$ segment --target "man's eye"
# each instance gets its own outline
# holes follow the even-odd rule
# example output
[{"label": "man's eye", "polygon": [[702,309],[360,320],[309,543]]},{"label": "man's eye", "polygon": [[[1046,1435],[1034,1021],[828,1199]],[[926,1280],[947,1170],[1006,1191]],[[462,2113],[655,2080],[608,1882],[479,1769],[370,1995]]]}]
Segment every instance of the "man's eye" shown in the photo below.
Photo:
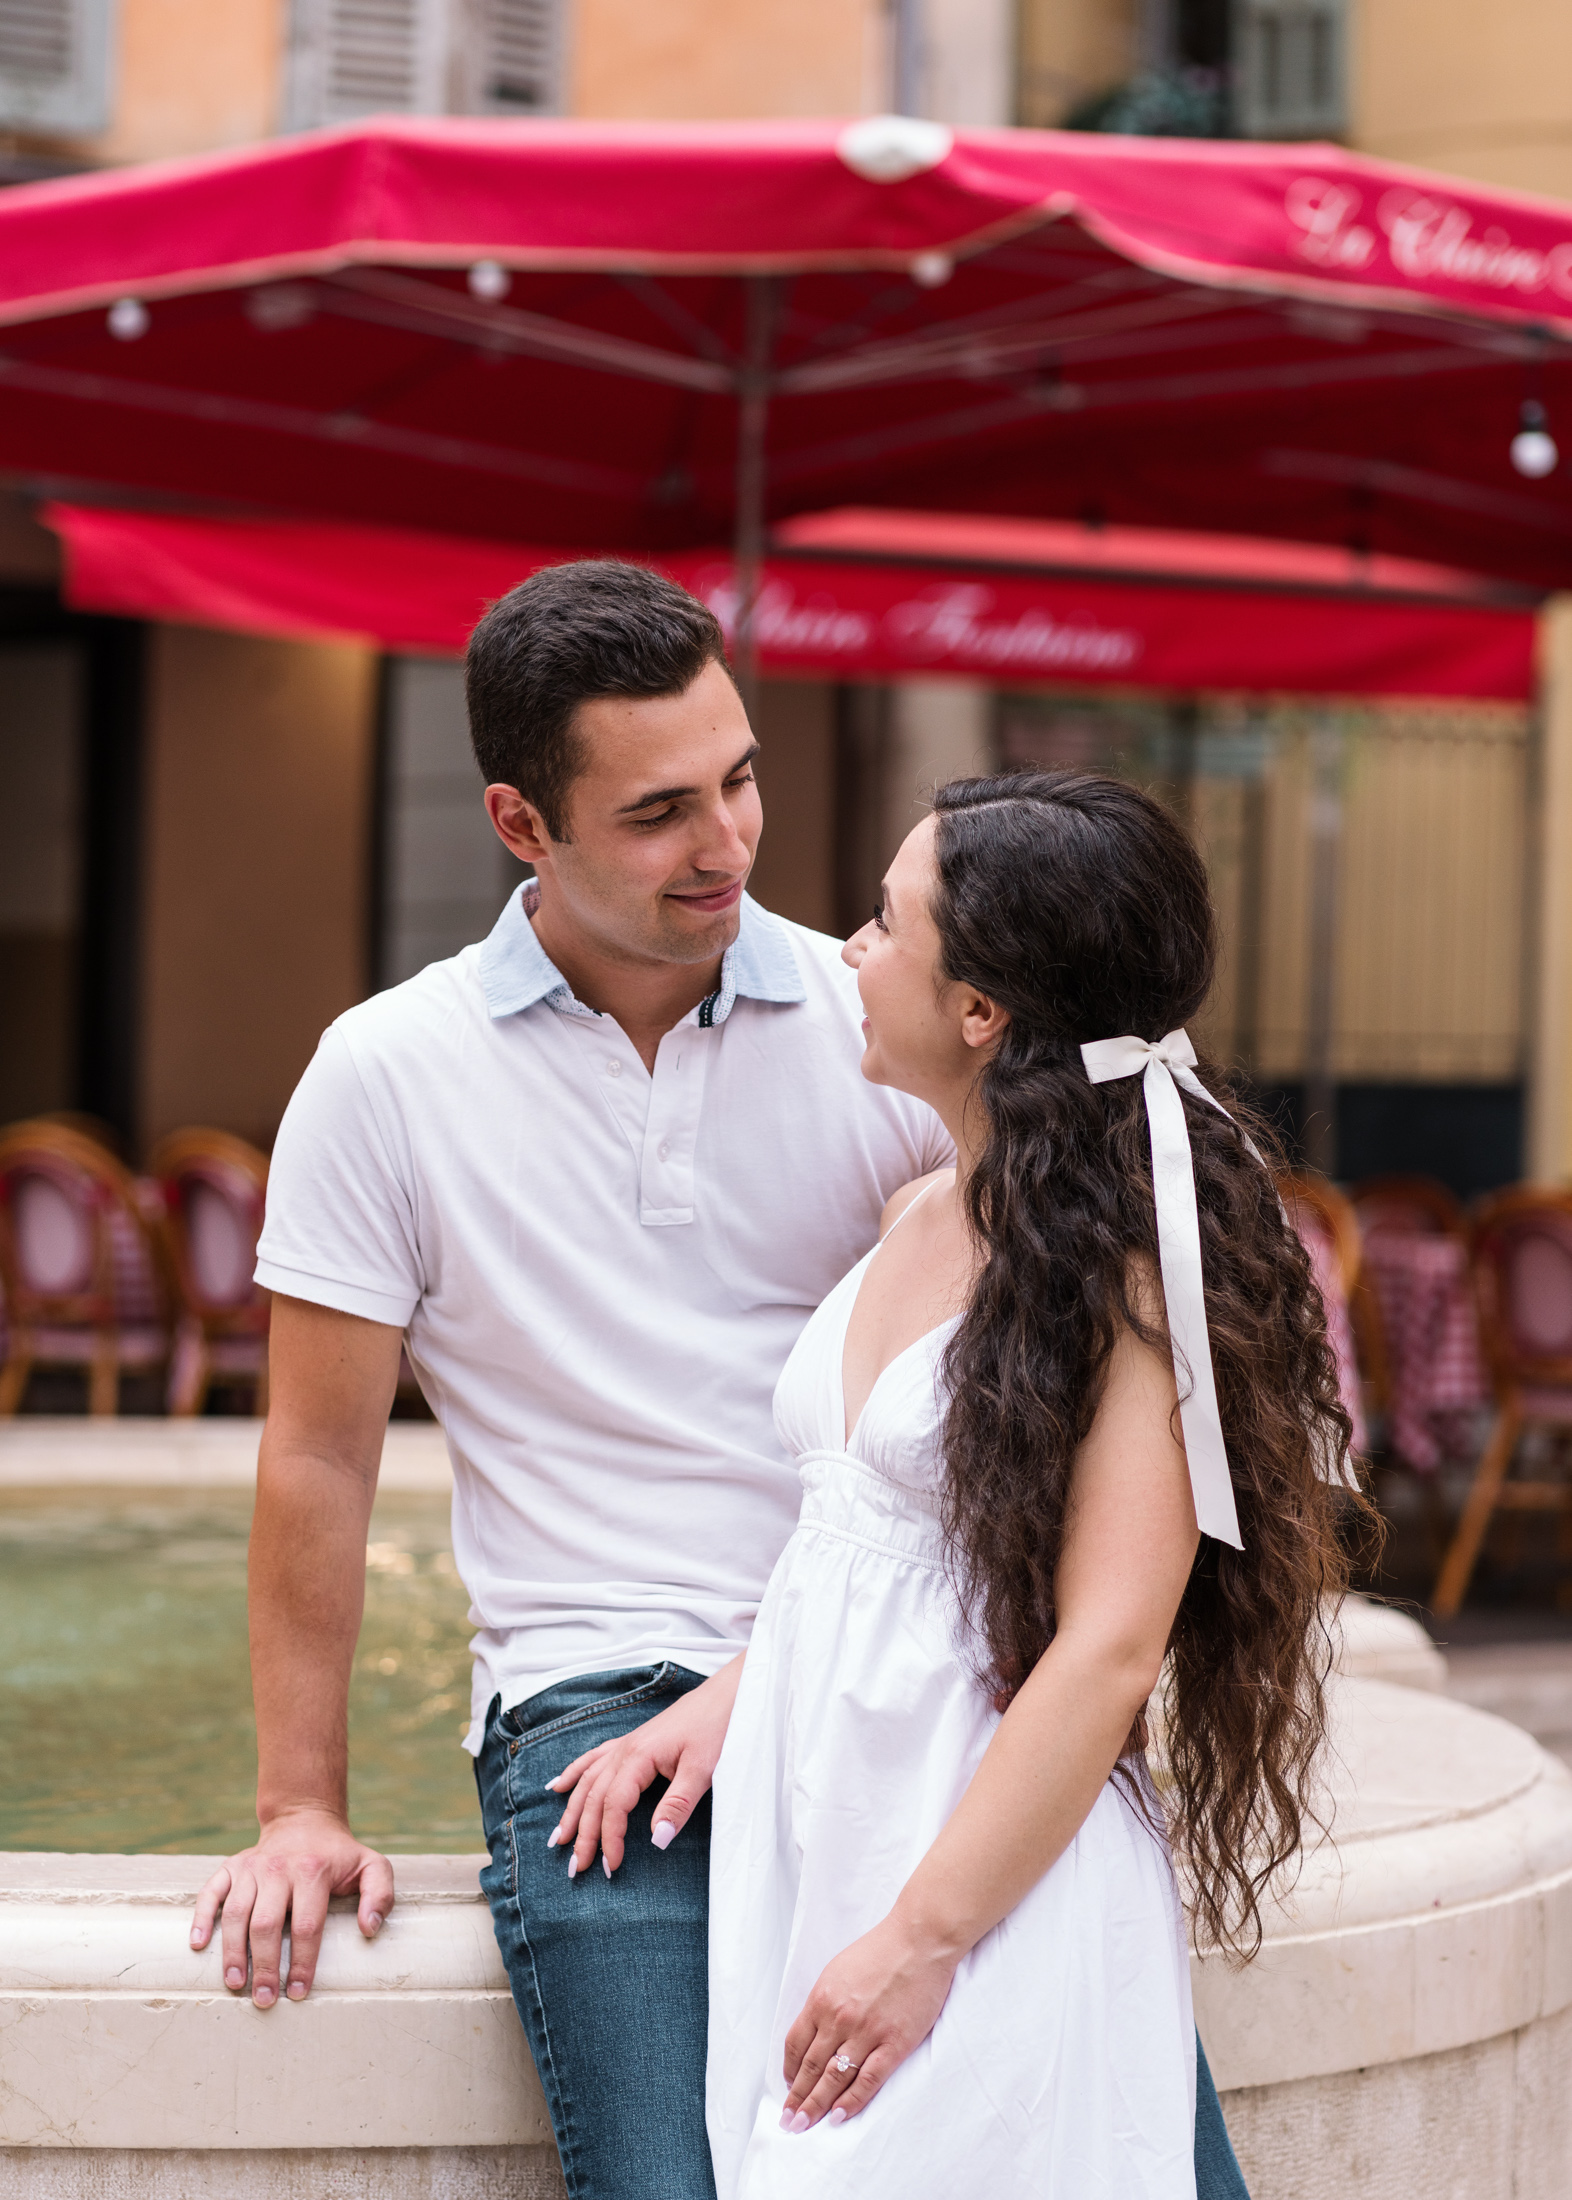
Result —
[{"label": "man's eye", "polygon": [[676,815],[676,806],[672,805],[655,816],[636,818],[633,822],[636,829],[648,829],[662,825]]}]

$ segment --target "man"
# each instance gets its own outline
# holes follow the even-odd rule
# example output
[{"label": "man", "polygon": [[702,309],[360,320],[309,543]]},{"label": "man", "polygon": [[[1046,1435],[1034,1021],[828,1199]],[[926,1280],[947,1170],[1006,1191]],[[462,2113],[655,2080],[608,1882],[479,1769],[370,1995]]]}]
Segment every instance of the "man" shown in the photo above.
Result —
[{"label": "man", "polygon": [[[328,1031],[289,1108],[275,1151],[257,1278],[274,1292],[271,1406],[259,1461],[250,1586],[262,1837],[203,1890],[191,1939],[204,1947],[221,1909],[225,1982],[263,2007],[310,1991],[329,1895],[358,1891],[361,1931],[374,1935],[394,1898],[391,1866],[356,1840],[346,1819],[347,1689],[361,1611],[365,1536],[402,1341],[446,1432],[455,1470],[454,1548],[476,1624],[472,1729],[490,1863],[483,1880],[575,2200],[713,2200],[704,2118],[708,1781],[728,1693],[716,1676],[739,1652],[799,1497],[769,1416],[774,1381],[809,1311],[871,1243],[890,1193],[950,1157],[941,1126],[921,1104],[860,1079],[860,1002],[834,942],[766,914],[743,896],[762,825],[751,735],[712,615],[685,592],[643,569],[599,561],[542,571],[491,609],[471,640],[467,679],[472,732],[495,830],[536,872],[483,944],[352,1010]],[[659,1826],[645,1797],[595,1873],[547,1843],[562,1806],[546,1787],[572,1758],[680,1704]]]}]

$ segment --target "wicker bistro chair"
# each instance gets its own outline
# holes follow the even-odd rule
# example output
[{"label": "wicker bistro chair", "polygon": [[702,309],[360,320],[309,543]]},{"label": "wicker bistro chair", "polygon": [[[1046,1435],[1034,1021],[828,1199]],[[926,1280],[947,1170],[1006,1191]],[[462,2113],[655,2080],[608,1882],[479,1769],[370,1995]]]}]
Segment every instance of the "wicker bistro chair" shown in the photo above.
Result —
[{"label": "wicker bistro chair", "polygon": [[1368,1379],[1372,1366],[1383,1367],[1378,1321],[1369,1295],[1361,1283],[1363,1255],[1360,1225],[1350,1200],[1328,1179],[1307,1173],[1285,1172],[1277,1177],[1277,1187],[1287,1213],[1304,1242],[1326,1307],[1329,1338],[1338,1363],[1342,1400],[1354,1425],[1354,1450],[1362,1454],[1366,1444],[1366,1426],[1360,1378]]},{"label": "wicker bistro chair", "polygon": [[89,1412],[103,1417],[117,1412],[121,1372],[163,1366],[170,1352],[165,1297],[136,1181],[108,1149],[72,1126],[32,1119],[0,1130],[0,1276],[7,1316],[6,1354],[0,1370],[0,1417],[15,1414],[34,1368],[75,1367],[88,1372]]},{"label": "wicker bistro chair", "polygon": [[1437,1579],[1431,1605],[1438,1618],[1452,1617],[1463,1603],[1487,1528],[1497,1510],[1572,1512],[1572,1484],[1561,1480],[1534,1481],[1509,1479],[1521,1436],[1532,1428],[1572,1433],[1572,1191],[1520,1186],[1483,1202],[1474,1212],[1471,1237],[1482,1341],[1497,1404],[1497,1420],[1476,1468],[1468,1496]]},{"label": "wicker bistro chair", "polygon": [[1355,1186],[1350,1196],[1364,1241],[1384,1232],[1393,1231],[1408,1235],[1446,1236],[1466,1242],[1469,1228],[1462,1204],[1446,1186],[1431,1178],[1419,1175],[1387,1175],[1364,1180]]},{"label": "wicker bistro chair", "polygon": [[[1467,1243],[1467,1221],[1461,1202],[1439,1181],[1419,1175],[1389,1175],[1363,1180],[1352,1189],[1349,1201],[1364,1247],[1388,1234],[1448,1237]],[[1379,1414],[1387,1414],[1392,1404],[1391,1360],[1379,1297],[1367,1269],[1360,1274],[1351,1298],[1351,1310],[1371,1405]]]},{"label": "wicker bistro chair", "polygon": [[269,1296],[253,1283],[257,1241],[262,1225],[268,1167],[266,1156],[247,1142],[217,1129],[191,1128],[168,1134],[149,1154],[147,1168],[162,1194],[161,1237],[176,1297],[175,1338],[169,1366],[167,1409],[172,1416],[199,1415],[214,1384],[240,1383],[253,1388],[255,1411],[266,1412]]}]

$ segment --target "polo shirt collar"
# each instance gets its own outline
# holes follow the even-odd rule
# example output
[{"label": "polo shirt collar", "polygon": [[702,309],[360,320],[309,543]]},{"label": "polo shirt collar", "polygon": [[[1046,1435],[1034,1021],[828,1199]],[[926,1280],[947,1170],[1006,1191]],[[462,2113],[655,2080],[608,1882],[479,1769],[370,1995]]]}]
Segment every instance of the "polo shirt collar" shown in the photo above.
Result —
[{"label": "polo shirt collar", "polygon": [[[587,1014],[539,942],[526,906],[531,881],[511,894],[479,953],[479,977],[488,1012],[493,1020],[519,1013],[544,1000],[570,1013]],[[787,926],[744,894],[737,937],[723,958],[720,988],[706,1005],[708,1023],[723,1023],[736,997],[779,1003],[800,1003],[808,997]]]}]

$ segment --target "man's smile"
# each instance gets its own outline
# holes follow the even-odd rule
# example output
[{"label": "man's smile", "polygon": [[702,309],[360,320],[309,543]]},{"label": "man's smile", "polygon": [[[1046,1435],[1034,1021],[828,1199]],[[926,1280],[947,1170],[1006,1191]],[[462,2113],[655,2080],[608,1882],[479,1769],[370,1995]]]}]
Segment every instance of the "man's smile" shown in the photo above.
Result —
[{"label": "man's smile", "polygon": [[739,903],[743,891],[744,881],[738,877],[720,888],[703,890],[670,890],[666,897],[698,913],[707,915],[723,913]]}]

